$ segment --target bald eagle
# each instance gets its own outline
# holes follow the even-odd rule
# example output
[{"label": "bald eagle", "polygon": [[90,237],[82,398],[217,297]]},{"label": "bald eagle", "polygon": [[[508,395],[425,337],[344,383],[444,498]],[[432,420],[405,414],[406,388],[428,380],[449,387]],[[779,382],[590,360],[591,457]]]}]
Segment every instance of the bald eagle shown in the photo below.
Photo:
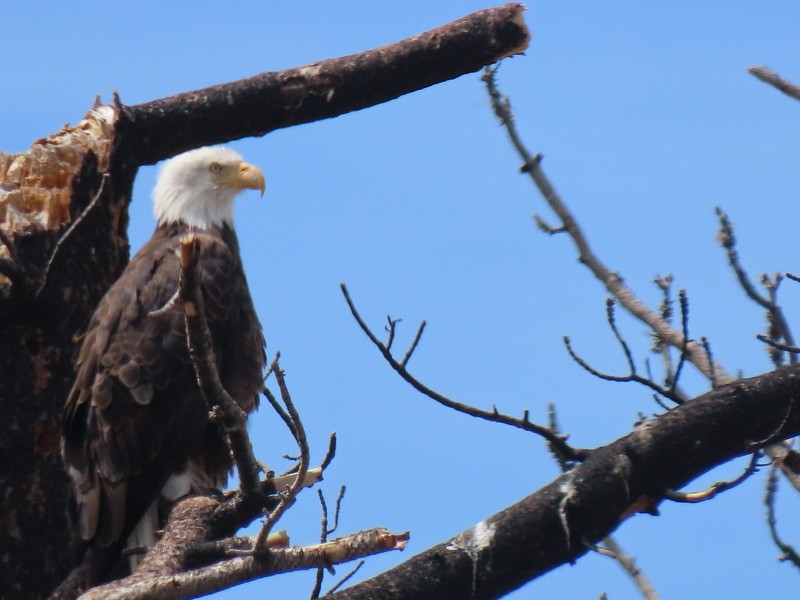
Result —
[{"label": "bald eagle", "polygon": [[157,226],[151,239],[145,244],[101,300],[85,332],[76,365],[76,377],[65,405],[62,424],[62,455],[74,489],[77,531],[85,547],[88,584],[103,581],[126,545],[152,544],[152,534],[159,526],[156,517],[160,500],[222,488],[233,465],[225,436],[216,423],[209,420],[209,409],[200,391],[188,353],[182,303],[177,295],[180,274],[179,241],[184,234],[195,233],[200,243],[198,273],[219,372],[224,387],[247,414],[257,407],[265,361],[264,338],[248,289],[233,225],[232,206],[235,197],[245,189],[265,190],[264,174],[228,148],[208,147],[181,154],[163,165],[152,195]]}]

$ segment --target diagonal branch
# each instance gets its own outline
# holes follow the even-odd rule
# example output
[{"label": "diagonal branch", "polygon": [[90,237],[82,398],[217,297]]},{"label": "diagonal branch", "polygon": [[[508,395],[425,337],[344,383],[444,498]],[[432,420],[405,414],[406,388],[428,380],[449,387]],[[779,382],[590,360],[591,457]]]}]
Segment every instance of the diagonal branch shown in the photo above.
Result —
[{"label": "diagonal branch", "polygon": [[[332,600],[365,600],[380,597],[386,600],[496,598],[561,565],[574,562],[589,550],[587,544],[597,543],[627,519],[640,512],[655,513],[666,489],[677,489],[715,466],[752,451],[749,440],[765,438],[776,431],[782,439],[800,434],[800,406],[795,407],[790,398],[800,396],[800,367],[796,366],[722,386],[637,426],[629,435],[591,452],[583,462],[522,501],[486,519],[451,539],[431,548],[382,575],[332,595]],[[373,595],[374,590],[388,590],[384,595]]]},{"label": "diagonal branch", "polygon": [[785,94],[795,99],[800,100],[800,87],[782,78],[766,66],[756,66],[748,68],[748,72],[760,80],[774,87]]},{"label": "diagonal branch", "polygon": [[[450,399],[427,387],[409,373],[405,366],[410,355],[410,350],[399,363],[389,350],[375,335],[366,324],[358,312],[344,283],[339,285],[353,316],[362,330],[377,348],[385,359],[398,375],[418,391],[446,407],[474,417],[515,427],[543,437],[548,443],[557,448],[562,455],[569,460],[580,461],[585,457],[586,451],[569,446],[564,437],[557,434],[548,428],[533,423],[527,419],[527,411],[522,419],[511,417],[499,412],[496,408],[491,411],[482,410]],[[416,347],[422,328],[420,328],[412,344],[412,350]]]},{"label": "diagonal branch", "polygon": [[644,304],[624,282],[621,276],[607,267],[594,252],[577,221],[541,168],[542,155],[531,155],[521,140],[515,124],[509,100],[498,90],[495,79],[496,69],[486,69],[483,76],[495,113],[507,131],[513,145],[523,161],[522,171],[528,173],[547,203],[563,224],[554,231],[564,231],[570,236],[578,252],[579,259],[630,314],[646,324],[665,342],[679,349],[685,348],[686,357],[706,378],[711,378],[712,372],[718,381],[727,381],[731,379],[721,364],[711,364],[708,354],[702,346],[692,341],[686,341],[684,335],[663,319],[661,315]]},{"label": "diagonal branch", "polygon": [[121,125],[125,127],[125,136],[139,164],[150,164],[183,151],[204,145],[220,143],[249,136],[261,136],[277,129],[333,117],[372,106],[479,69],[504,57],[522,53],[529,43],[529,33],[523,19],[524,6],[518,3],[510,3],[500,7],[479,11],[443,26],[389,45],[349,56],[325,60],[279,72],[266,72],[247,79],[219,85],[133,106],[122,106]]}]

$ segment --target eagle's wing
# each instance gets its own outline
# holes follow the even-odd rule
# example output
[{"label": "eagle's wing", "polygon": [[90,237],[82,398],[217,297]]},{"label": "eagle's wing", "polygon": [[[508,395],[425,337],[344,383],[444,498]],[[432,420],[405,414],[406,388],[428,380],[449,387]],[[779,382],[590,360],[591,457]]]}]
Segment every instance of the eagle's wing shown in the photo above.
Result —
[{"label": "eagle's wing", "polygon": [[[101,547],[123,542],[174,471],[181,467],[189,454],[198,450],[207,431],[208,409],[197,387],[186,344],[182,304],[177,297],[180,264],[176,251],[178,236],[156,235],[140,252],[99,304],[85,335],[76,368],[76,380],[67,401],[63,419],[63,449],[65,461],[75,486],[81,537]],[[236,345],[242,302],[253,309],[243,277],[238,256],[219,237],[203,236],[199,266],[206,307],[218,359],[237,353],[229,350]],[[222,472],[212,474],[212,480],[224,478],[231,463],[223,439],[217,444]]]}]

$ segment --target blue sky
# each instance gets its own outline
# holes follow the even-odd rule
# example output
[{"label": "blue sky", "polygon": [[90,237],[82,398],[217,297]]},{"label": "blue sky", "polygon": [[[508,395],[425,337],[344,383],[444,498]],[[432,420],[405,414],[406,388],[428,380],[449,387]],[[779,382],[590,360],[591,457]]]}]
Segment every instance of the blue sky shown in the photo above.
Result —
[{"label": "blue sky", "polygon": [[[549,482],[558,473],[539,439],[449,412],[420,396],[393,374],[352,321],[337,286],[344,281],[365,318],[379,331],[387,314],[404,318],[396,344],[405,347],[422,318],[429,325],[410,367],[430,387],[461,401],[545,420],[547,402],[556,402],[563,427],[577,447],[601,446],[628,432],[639,413],[658,412],[647,390],[597,381],[572,363],[560,341],[569,334],[577,351],[602,371],[625,373],[625,362],[604,321],[604,291],[578,263],[568,239],[543,236],[533,226],[532,213],[550,217],[490,111],[478,73],[367,110],[231,144],[267,174],[267,196],[243,195],[237,206],[237,223],[248,277],[272,353],[280,349],[291,390],[308,430],[315,462],[321,460],[330,431],[339,435],[339,453],[322,486],[330,500],[347,484],[340,534],[378,525],[413,534],[407,551],[370,559],[359,575],[366,578],[469,527]],[[763,63],[800,83],[800,4],[787,2],[531,3],[525,16],[533,34],[530,50],[500,67],[500,85],[512,99],[522,135],[587,232],[596,251],[647,303],[659,303],[652,277],[672,273],[691,298],[691,335],[709,337],[716,357],[730,371],[753,375],[771,369],[766,354],[753,337],[763,329],[762,311],[742,296],[715,240],[714,206],[723,206],[736,226],[744,264],[751,273],[800,270],[794,257],[798,219],[800,105],[747,75],[747,67]],[[12,153],[82,117],[97,93],[133,104],[254,74],[364,50],[418,33],[489,5],[473,1],[340,2],[9,3],[3,10],[3,92],[0,96],[0,149]],[[697,506],[664,504],[661,517],[637,516],[618,529],[618,539],[666,598],[781,596],[797,590],[797,572],[778,561],[763,518],[761,475],[710,503]],[[520,589],[513,598],[637,598],[631,583],[609,558],[588,556]],[[281,423],[265,408],[252,419],[253,439],[261,459],[280,470],[283,454],[295,452]],[[297,544],[315,543],[320,523],[316,492],[306,492],[281,524]],[[238,599],[258,593],[305,599],[312,584],[311,574],[296,574],[245,585],[218,596]],[[149,197],[156,169],[143,168],[135,184],[130,235],[135,250],[153,229]],[[783,490],[779,520],[786,539],[800,545],[794,492]],[[643,365],[649,340],[643,325],[620,315],[619,325]],[[738,462],[693,482],[692,490],[739,472]],[[789,318],[797,317],[798,287],[786,284],[782,295]],[[695,395],[708,389],[704,380],[688,371],[683,385]]]}]

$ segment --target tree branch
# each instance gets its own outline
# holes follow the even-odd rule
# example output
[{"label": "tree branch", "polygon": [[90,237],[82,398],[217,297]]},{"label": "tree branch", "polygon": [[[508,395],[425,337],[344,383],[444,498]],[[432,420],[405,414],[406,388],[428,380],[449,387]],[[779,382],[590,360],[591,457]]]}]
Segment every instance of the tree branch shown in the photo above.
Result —
[{"label": "tree branch", "polygon": [[800,86],[795,85],[779,76],[766,66],[755,66],[749,68],[748,72],[760,80],[774,87],[789,96],[800,101]]},{"label": "tree branch", "polygon": [[[154,576],[146,573],[140,578],[133,577],[123,586],[118,582],[95,588],[83,596],[80,600],[176,600],[209,594],[251,580],[275,574],[315,568],[319,566],[327,567],[352,561],[359,558],[393,550],[404,550],[408,540],[408,534],[393,534],[384,529],[376,528],[336,539],[322,544],[271,549],[266,556],[251,556],[237,557],[195,570],[173,574]],[[198,508],[192,507],[188,510],[196,512]]]},{"label": "tree branch", "polygon": [[527,410],[523,418],[515,418],[501,413],[495,408],[491,411],[484,410],[455,401],[429,388],[410,374],[405,366],[413,350],[417,346],[423,327],[419,328],[410,349],[405,355],[401,362],[397,361],[387,347],[375,335],[361,317],[352,300],[345,284],[339,284],[352,315],[362,330],[381,353],[384,358],[400,377],[410,384],[413,388],[442,405],[446,407],[471,416],[493,422],[504,424],[530,432],[540,436],[557,449],[566,459],[578,461],[582,460],[586,451],[574,448],[567,444],[565,437],[558,435],[548,428],[532,422],[528,419]]},{"label": "tree branch", "polygon": [[185,93],[138,105],[122,107],[120,124],[124,129],[124,137],[138,164],[151,164],[189,149],[251,136],[261,136],[277,129],[329,118],[385,102],[414,91],[473,72],[506,56],[522,53],[529,43],[529,34],[522,16],[525,9],[522,4],[510,3],[503,6],[480,11],[438,28],[389,45],[349,56],[325,60],[278,72],[268,72],[246,79]]},{"label": "tree branch", "polygon": [[495,79],[496,70],[487,68],[483,76],[495,113],[507,131],[513,145],[523,161],[522,171],[529,175],[551,209],[556,213],[562,224],[554,231],[564,231],[569,235],[578,251],[579,259],[631,315],[648,325],[663,341],[679,349],[685,348],[686,358],[707,378],[715,377],[718,381],[730,381],[731,377],[726,372],[722,365],[710,363],[708,354],[702,346],[692,341],[686,341],[682,333],[670,325],[662,316],[645,305],[623,281],[621,276],[607,267],[591,249],[587,239],[572,213],[558,194],[554,187],[541,168],[542,155],[532,156],[522,142],[516,128],[509,100],[498,91]]},{"label": "tree branch", "polygon": [[751,440],[765,439],[775,433],[782,439],[800,434],[800,404],[793,401],[800,393],[800,367],[791,367],[717,388],[638,426],[631,434],[591,452],[585,461],[524,500],[492,516],[459,535],[412,558],[392,570],[333,595],[332,600],[401,600],[433,596],[441,600],[475,597],[484,599],[497,598],[562,564],[573,562],[588,551],[587,544],[597,543],[638,511],[654,514],[667,489],[677,489],[708,470],[731,459],[752,452]]}]

